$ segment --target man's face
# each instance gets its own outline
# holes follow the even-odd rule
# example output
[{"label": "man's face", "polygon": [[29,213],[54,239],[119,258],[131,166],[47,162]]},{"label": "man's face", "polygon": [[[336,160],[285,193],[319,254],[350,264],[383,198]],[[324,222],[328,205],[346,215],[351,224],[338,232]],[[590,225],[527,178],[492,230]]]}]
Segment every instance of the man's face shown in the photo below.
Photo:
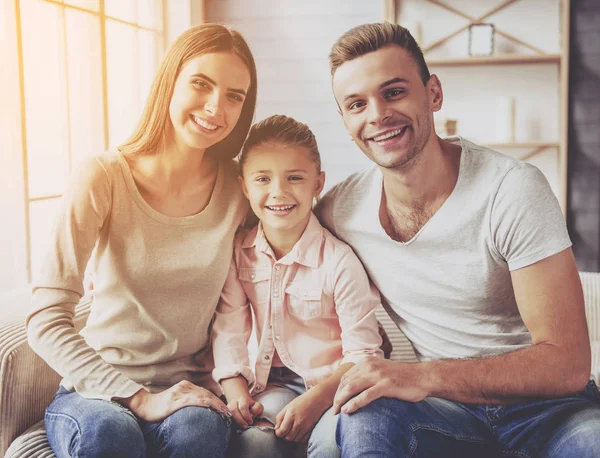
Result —
[{"label": "man's face", "polygon": [[423,84],[418,66],[410,54],[399,46],[391,44],[347,62],[338,67],[333,77],[333,91],[347,130],[365,155],[381,167],[394,169],[410,166],[425,146],[433,133],[433,112],[441,109],[442,91],[437,77],[432,76],[426,86]]}]

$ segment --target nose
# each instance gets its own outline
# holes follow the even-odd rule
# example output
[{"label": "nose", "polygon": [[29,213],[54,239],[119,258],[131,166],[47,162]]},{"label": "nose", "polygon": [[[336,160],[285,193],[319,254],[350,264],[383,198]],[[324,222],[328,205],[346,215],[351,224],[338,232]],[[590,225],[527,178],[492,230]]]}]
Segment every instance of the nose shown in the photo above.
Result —
[{"label": "nose", "polygon": [[276,179],[272,179],[269,192],[270,190],[271,197],[276,198],[282,197],[286,194],[287,190],[287,181],[285,180]]},{"label": "nose", "polygon": [[221,110],[221,98],[219,92],[215,90],[209,94],[204,107],[206,112],[212,115],[212,116],[216,116]]},{"label": "nose", "polygon": [[372,124],[380,123],[385,121],[391,117],[391,112],[384,100],[375,99],[369,103],[368,108],[368,122]]}]

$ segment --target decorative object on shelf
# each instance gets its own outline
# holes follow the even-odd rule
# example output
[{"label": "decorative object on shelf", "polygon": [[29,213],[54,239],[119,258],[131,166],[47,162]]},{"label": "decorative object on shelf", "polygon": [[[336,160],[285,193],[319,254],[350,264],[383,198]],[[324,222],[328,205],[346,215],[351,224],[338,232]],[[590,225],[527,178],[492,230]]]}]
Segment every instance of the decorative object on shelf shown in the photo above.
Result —
[{"label": "decorative object on shelf", "polygon": [[498,96],[495,103],[496,111],[496,117],[495,121],[496,131],[496,141],[500,143],[515,143],[515,130],[516,126],[515,121],[515,115],[516,111],[515,102],[515,98],[511,96]]},{"label": "decorative object on shelf", "polygon": [[481,23],[477,24],[471,24],[469,27],[469,56],[492,56],[494,49],[494,42],[495,28],[493,24],[487,23]]},{"label": "decorative object on shelf", "polygon": [[443,137],[453,136],[457,134],[457,119],[438,118],[436,117],[434,121],[436,133],[440,136]]}]

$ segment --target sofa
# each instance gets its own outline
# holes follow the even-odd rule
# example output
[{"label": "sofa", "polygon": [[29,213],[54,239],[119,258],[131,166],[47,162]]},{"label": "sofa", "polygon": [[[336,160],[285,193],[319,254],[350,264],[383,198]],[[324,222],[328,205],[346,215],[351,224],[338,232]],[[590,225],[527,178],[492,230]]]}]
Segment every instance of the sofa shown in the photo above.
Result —
[{"label": "sofa", "polygon": [[[43,424],[44,411],[57,389],[60,377],[35,354],[27,344],[24,317],[14,317],[20,313],[3,310],[3,316],[11,316],[8,320],[0,319],[0,456],[7,458],[27,458],[54,457],[47,441]],[[600,273],[581,273],[588,324],[592,348],[592,376],[596,382],[600,381]],[[375,313],[386,331],[393,345],[391,359],[401,361],[416,361],[415,355],[410,344],[381,307]],[[77,328],[82,329],[90,310],[91,300],[85,297],[77,307],[74,319]],[[15,310],[23,310],[23,304],[15,304]]]}]

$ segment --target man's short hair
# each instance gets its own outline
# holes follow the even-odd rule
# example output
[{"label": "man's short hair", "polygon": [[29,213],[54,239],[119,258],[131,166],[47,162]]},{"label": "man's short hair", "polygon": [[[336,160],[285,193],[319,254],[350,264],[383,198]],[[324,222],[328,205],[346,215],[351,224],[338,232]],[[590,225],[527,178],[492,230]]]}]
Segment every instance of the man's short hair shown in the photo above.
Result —
[{"label": "man's short hair", "polygon": [[344,33],[334,44],[329,55],[330,69],[332,77],[336,70],[344,63],[366,54],[377,50],[389,44],[395,44],[408,51],[417,64],[424,85],[429,81],[430,74],[421,49],[409,31],[400,25],[385,22],[383,23],[374,23],[361,25],[353,28]]}]

